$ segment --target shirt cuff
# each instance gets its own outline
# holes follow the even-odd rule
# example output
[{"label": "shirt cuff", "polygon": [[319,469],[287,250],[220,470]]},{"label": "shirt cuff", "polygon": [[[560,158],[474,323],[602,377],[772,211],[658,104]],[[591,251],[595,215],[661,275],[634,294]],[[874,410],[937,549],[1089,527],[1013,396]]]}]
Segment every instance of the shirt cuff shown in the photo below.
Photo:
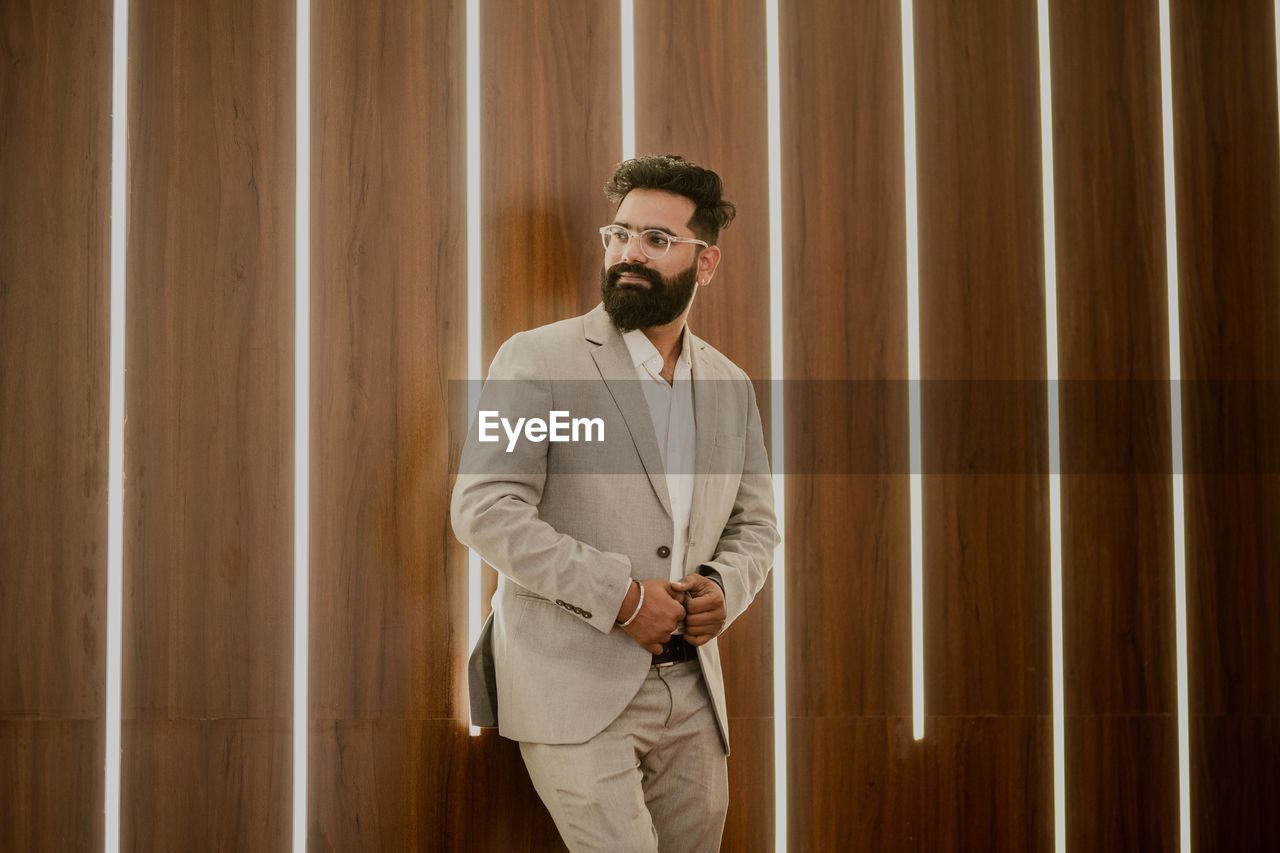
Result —
[{"label": "shirt cuff", "polygon": [[698,572],[701,575],[708,578],[716,583],[720,588],[723,596],[725,590],[724,583],[719,572],[715,569],[709,566],[704,565],[699,567]]}]

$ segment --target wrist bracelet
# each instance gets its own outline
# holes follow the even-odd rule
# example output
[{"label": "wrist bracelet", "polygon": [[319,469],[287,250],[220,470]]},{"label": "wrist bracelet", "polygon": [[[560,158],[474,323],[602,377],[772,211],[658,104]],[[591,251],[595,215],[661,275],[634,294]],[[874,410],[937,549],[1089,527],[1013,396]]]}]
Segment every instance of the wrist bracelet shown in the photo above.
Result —
[{"label": "wrist bracelet", "polygon": [[625,628],[633,622],[639,614],[643,606],[645,597],[645,587],[638,581],[633,579],[639,588],[639,598],[635,610],[627,620],[623,622],[615,622],[620,627]]}]

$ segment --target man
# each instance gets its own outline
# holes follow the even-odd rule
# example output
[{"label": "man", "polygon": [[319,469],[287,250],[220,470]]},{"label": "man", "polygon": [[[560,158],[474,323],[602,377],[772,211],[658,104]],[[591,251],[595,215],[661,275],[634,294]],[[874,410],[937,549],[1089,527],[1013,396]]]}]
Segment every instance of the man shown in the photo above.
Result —
[{"label": "man", "polygon": [[[721,257],[716,238],[735,213],[716,174],[675,156],[647,156],[622,163],[605,189],[617,206],[613,222],[603,228],[602,303],[588,314],[515,335],[499,349],[481,395],[480,410],[490,425],[505,417],[504,433],[497,442],[476,423],[464,448],[451,505],[454,532],[501,574],[493,608],[471,660],[472,720],[518,742],[532,781],[571,851],[717,851],[727,811],[728,718],[716,639],[747,607],[764,584],[778,541],[770,475],[754,390],[743,371],[687,329],[696,289],[710,283]],[[544,431],[509,429],[559,410],[600,423],[603,442],[541,440]]]}]

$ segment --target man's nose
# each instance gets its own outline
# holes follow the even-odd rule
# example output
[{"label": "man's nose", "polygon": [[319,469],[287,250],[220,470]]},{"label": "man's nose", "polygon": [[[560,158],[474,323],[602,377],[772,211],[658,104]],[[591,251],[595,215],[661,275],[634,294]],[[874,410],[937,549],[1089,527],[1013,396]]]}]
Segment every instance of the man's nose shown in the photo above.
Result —
[{"label": "man's nose", "polygon": [[647,263],[648,258],[644,254],[640,245],[639,239],[633,238],[627,242],[622,251],[620,259],[625,262],[634,263]]}]

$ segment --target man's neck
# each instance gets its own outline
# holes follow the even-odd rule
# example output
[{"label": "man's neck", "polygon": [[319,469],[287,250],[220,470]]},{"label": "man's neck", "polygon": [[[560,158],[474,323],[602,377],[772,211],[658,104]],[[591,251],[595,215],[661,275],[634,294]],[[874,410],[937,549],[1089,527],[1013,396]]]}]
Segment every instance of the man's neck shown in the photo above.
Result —
[{"label": "man's neck", "polygon": [[670,365],[680,356],[686,315],[682,314],[669,324],[645,328],[641,330],[662,356],[665,365]]}]

